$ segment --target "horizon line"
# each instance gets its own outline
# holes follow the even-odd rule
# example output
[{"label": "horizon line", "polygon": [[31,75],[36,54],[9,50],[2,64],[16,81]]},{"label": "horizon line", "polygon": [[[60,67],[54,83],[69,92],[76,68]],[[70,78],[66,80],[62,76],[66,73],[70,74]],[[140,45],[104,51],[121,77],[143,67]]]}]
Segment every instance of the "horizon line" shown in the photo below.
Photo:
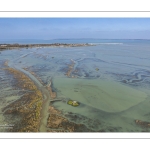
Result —
[{"label": "horizon line", "polygon": [[0,39],[1,41],[6,40],[72,40],[85,39],[92,39],[105,40],[150,40],[150,37],[149,39],[145,38],[136,38],[138,39],[132,38],[134,39],[130,38],[132,39],[124,38],[118,38],[120,39],[116,38],[106,38],[108,39],[104,38],[105,39],[101,38],[62,38],[48,39],[34,39],[36,38],[30,39],[26,38],[20,39],[15,38],[17,39]]}]

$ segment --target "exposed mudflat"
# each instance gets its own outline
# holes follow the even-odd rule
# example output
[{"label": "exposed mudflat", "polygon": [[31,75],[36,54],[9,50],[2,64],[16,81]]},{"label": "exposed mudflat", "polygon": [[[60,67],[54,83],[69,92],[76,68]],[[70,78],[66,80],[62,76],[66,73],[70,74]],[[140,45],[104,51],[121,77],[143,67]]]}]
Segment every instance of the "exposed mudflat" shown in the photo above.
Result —
[{"label": "exposed mudflat", "polygon": [[[149,52],[150,45],[122,44],[110,45],[105,45],[70,47],[32,47],[9,50],[6,49],[0,53],[0,126],[0,132],[7,132],[9,128],[12,130],[13,126],[21,120],[23,116],[13,113],[7,114],[3,112],[3,109],[18,101],[20,99],[26,94],[31,93],[31,89],[20,87],[16,78],[14,78],[13,74],[6,71],[6,68],[12,68],[21,72],[34,83],[36,87],[42,94],[42,107],[40,113],[40,118],[38,130],[34,132],[149,132],[150,106],[150,96],[149,92],[150,88],[150,50]],[[77,108],[67,104],[68,99],[81,103]],[[7,128],[3,126],[1,125],[7,125]]]}]

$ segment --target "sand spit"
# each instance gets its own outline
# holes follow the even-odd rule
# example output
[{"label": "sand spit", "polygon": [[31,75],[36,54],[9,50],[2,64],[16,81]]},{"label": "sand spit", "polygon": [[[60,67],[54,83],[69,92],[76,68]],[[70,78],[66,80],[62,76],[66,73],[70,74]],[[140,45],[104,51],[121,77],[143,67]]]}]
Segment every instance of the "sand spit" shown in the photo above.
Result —
[{"label": "sand spit", "polygon": [[51,98],[54,99],[56,98],[56,92],[53,92],[52,89],[51,84],[52,86],[52,80],[51,78],[49,82],[46,86],[46,88],[50,93]]},{"label": "sand spit", "polygon": [[72,60],[71,59],[71,64],[68,65],[68,67],[67,71],[65,75],[68,77],[71,77],[71,74],[74,69],[75,62]]},{"label": "sand spit", "polygon": [[78,47],[87,46],[91,46],[94,44],[87,44],[89,43],[81,44],[73,44],[59,43],[55,43],[51,44],[0,44],[0,50],[3,51],[1,50],[12,49],[27,48],[35,48],[50,47]]}]

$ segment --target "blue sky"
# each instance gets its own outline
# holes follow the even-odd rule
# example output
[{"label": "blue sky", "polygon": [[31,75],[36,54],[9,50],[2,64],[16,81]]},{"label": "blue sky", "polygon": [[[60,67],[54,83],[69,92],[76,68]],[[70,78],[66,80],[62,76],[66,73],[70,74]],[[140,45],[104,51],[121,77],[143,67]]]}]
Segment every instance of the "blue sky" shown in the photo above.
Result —
[{"label": "blue sky", "polygon": [[90,38],[111,39],[150,39],[150,18],[0,18],[0,39],[59,39],[80,38]]}]

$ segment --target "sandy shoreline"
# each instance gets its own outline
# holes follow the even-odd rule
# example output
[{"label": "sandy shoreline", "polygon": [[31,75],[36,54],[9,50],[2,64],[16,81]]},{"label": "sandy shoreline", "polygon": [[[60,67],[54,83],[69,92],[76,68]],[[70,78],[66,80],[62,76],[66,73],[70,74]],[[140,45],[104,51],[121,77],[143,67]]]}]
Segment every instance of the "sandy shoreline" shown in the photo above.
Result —
[{"label": "sandy shoreline", "polygon": [[89,46],[93,46],[93,44],[84,43],[82,44],[73,44],[59,43],[54,43],[52,44],[0,44],[0,51],[10,49],[26,48],[28,49],[29,48],[35,48],[50,47],[76,47]]}]

